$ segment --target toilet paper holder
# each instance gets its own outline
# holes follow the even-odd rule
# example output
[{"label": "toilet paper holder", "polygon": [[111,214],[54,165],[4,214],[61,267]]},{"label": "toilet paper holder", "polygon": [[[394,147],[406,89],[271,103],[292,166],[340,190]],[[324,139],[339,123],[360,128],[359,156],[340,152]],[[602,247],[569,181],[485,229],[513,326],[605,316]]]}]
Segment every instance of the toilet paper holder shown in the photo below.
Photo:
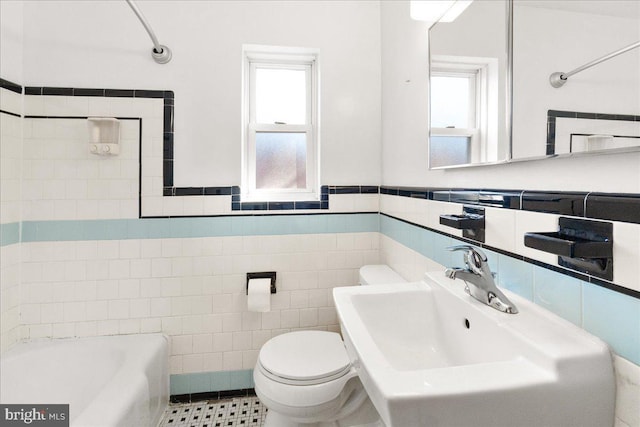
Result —
[{"label": "toilet paper holder", "polygon": [[270,272],[255,272],[247,273],[246,288],[246,293],[248,296],[249,281],[252,279],[268,278],[271,280],[270,289],[270,293],[276,293],[276,271]]}]

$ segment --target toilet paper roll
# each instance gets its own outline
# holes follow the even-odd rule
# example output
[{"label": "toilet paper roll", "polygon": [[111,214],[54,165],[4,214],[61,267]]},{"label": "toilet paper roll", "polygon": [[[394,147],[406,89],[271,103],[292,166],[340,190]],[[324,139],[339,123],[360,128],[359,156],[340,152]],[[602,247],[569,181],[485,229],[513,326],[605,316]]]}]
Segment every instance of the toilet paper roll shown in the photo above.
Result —
[{"label": "toilet paper roll", "polygon": [[250,279],[248,286],[248,297],[247,302],[249,311],[256,312],[266,312],[270,311],[271,278],[259,278],[257,279]]}]

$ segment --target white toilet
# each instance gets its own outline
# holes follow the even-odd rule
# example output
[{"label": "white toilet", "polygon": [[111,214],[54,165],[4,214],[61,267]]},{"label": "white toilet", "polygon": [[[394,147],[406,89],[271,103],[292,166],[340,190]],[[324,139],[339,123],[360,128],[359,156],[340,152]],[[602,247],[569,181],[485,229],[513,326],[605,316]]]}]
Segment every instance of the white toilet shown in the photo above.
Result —
[{"label": "white toilet", "polygon": [[[269,409],[264,427],[384,427],[366,393],[348,356],[340,335],[334,332],[318,331],[297,331],[276,336],[263,345],[260,351],[254,373],[255,391],[262,403]],[[405,280],[386,265],[368,265],[360,268],[360,285],[406,282]]]}]

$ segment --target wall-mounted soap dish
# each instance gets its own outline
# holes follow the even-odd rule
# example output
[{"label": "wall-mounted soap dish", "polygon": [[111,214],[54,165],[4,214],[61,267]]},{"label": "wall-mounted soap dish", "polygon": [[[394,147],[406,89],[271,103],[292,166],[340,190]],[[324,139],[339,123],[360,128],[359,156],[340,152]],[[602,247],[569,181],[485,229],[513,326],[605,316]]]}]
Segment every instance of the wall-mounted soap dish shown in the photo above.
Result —
[{"label": "wall-mounted soap dish", "polygon": [[525,233],[524,240],[525,246],[558,255],[558,263],[562,266],[608,280],[613,280],[613,223],[559,217],[559,232],[545,232]]},{"label": "wall-mounted soap dish", "polygon": [[479,208],[467,206],[463,206],[463,214],[448,214],[440,215],[440,224],[457,229],[463,229],[463,237],[481,242],[485,242],[485,221],[484,208]]},{"label": "wall-mounted soap dish", "polygon": [[87,119],[89,135],[89,153],[102,156],[117,156],[120,152],[120,123],[118,119],[106,117],[90,117]]}]

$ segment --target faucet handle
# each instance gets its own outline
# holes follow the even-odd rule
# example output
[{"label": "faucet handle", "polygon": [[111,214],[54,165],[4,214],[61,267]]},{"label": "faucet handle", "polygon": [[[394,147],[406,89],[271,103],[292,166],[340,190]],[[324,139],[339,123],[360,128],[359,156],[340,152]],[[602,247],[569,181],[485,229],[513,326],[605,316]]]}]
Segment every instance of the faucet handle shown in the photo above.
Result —
[{"label": "faucet handle", "polygon": [[485,253],[481,250],[480,249],[470,245],[455,245],[457,246],[452,246],[445,248],[451,251],[466,251],[470,253],[476,254],[481,261],[486,262],[488,259]]},{"label": "faucet handle", "polygon": [[465,251],[464,257],[464,261],[467,266],[473,271],[478,274],[480,274],[482,270],[482,265],[488,261],[486,254],[479,249],[469,245],[458,245],[456,246],[447,247],[448,250],[453,251]]}]

